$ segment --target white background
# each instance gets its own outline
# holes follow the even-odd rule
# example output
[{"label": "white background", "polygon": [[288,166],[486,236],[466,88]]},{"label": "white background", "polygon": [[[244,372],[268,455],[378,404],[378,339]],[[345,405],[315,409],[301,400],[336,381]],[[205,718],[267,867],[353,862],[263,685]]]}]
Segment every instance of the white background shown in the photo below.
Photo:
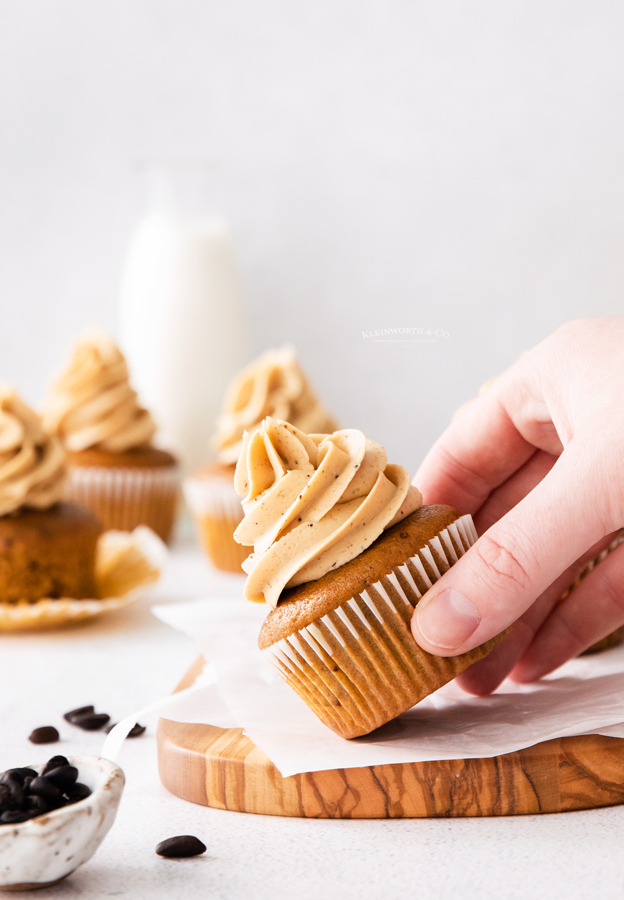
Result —
[{"label": "white background", "polygon": [[[95,322],[116,331],[118,286],[125,247],[142,207],[133,161],[144,157],[218,159],[213,186],[214,205],[230,221],[246,289],[255,352],[287,340],[295,344],[314,383],[342,424],[361,428],[388,447],[390,459],[413,468],[459,404],[485,380],[570,317],[621,312],[624,281],[624,52],[624,7],[615,0],[314,0],[1,0],[0,22],[0,380],[10,380],[35,404],[77,331]],[[362,330],[395,326],[441,328],[450,335],[434,344],[376,345],[362,338]]]}]

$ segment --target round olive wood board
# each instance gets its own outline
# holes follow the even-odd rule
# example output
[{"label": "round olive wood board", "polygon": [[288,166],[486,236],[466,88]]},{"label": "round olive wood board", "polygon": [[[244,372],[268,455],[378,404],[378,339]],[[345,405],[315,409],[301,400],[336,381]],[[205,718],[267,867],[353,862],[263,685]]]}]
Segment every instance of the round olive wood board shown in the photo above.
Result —
[{"label": "round olive wood board", "polygon": [[[608,806],[624,802],[624,740],[596,735],[588,735],[550,740],[523,750],[491,758],[408,763],[315,772],[283,778],[269,758],[238,729],[225,729],[204,725],[178,723],[161,718],[157,734],[159,771],[162,784],[176,796],[194,803],[227,810],[270,815],[324,818],[464,817],[550,813]],[[200,657],[183,678],[176,690],[191,686],[201,672],[205,661]]]}]

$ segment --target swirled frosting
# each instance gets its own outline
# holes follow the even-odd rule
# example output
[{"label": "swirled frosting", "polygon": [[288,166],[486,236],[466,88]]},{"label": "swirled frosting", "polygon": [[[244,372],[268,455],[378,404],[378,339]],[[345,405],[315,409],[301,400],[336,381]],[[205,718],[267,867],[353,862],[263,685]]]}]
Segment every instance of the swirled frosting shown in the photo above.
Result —
[{"label": "swirled frosting", "polygon": [[367,439],[361,431],[348,429],[328,434],[306,434],[291,424],[268,417],[253,433],[245,433],[242,451],[236,468],[235,488],[243,498],[244,519],[233,535],[240,544],[254,546],[254,551],[242,565],[248,576],[245,588],[246,599],[266,602],[274,608],[284,588],[317,579],[361,554],[384,530],[420,507],[422,503],[420,492],[411,486],[408,471],[399,465],[388,465],[385,451],[379,444]]},{"label": "swirled frosting", "polygon": [[43,416],[44,427],[59,436],[67,449],[74,452],[92,448],[113,452],[121,452],[149,444],[155,430],[155,425],[148,411],[139,405],[136,392],[130,386],[128,368],[123,354],[108,336],[99,332],[87,335],[77,343],[68,366],[52,387]]},{"label": "swirled frosting", "polygon": [[261,423],[267,416],[287,421],[306,433],[322,433],[335,430],[336,425],[312,390],[298,362],[293,347],[285,346],[279,349],[267,351],[237,376],[229,387],[225,397],[223,411],[217,421],[217,431],[214,441],[220,462],[233,464],[238,460],[242,447],[244,430],[250,431]]},{"label": "swirled frosting", "polygon": [[10,387],[0,386],[0,515],[6,515],[25,507],[44,509],[61,500],[66,473],[65,453],[58,439],[45,433],[40,419],[18,396]]}]

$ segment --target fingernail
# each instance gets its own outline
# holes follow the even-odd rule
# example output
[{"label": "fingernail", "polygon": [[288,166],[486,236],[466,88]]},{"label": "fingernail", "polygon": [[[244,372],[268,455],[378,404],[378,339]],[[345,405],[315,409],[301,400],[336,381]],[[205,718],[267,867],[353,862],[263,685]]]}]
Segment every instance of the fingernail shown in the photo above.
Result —
[{"label": "fingernail", "polygon": [[477,628],[481,620],[480,616],[471,601],[454,589],[446,589],[425,604],[421,610],[417,606],[416,615],[417,624],[422,635],[433,645],[446,649],[454,649],[464,643]]}]

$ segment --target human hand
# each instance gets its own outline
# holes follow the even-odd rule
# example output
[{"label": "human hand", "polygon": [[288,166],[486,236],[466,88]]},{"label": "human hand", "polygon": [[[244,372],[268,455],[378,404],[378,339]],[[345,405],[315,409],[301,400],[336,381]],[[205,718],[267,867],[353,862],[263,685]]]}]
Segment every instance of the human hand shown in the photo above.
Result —
[{"label": "human hand", "polygon": [[513,629],[491,653],[460,676],[459,683],[470,692],[483,695],[492,692],[508,674],[516,682],[530,682],[540,678],[624,624],[624,545],[616,549],[563,600],[561,595],[583,569],[609,543],[624,524],[624,418],[621,411],[624,388],[624,317],[571,321],[523,357],[478,398],[447,429],[428,454],[414,479],[427,503],[447,503],[473,515],[480,539],[435,585],[418,605],[412,620],[413,636],[425,650],[444,657],[467,652],[515,623]]}]

